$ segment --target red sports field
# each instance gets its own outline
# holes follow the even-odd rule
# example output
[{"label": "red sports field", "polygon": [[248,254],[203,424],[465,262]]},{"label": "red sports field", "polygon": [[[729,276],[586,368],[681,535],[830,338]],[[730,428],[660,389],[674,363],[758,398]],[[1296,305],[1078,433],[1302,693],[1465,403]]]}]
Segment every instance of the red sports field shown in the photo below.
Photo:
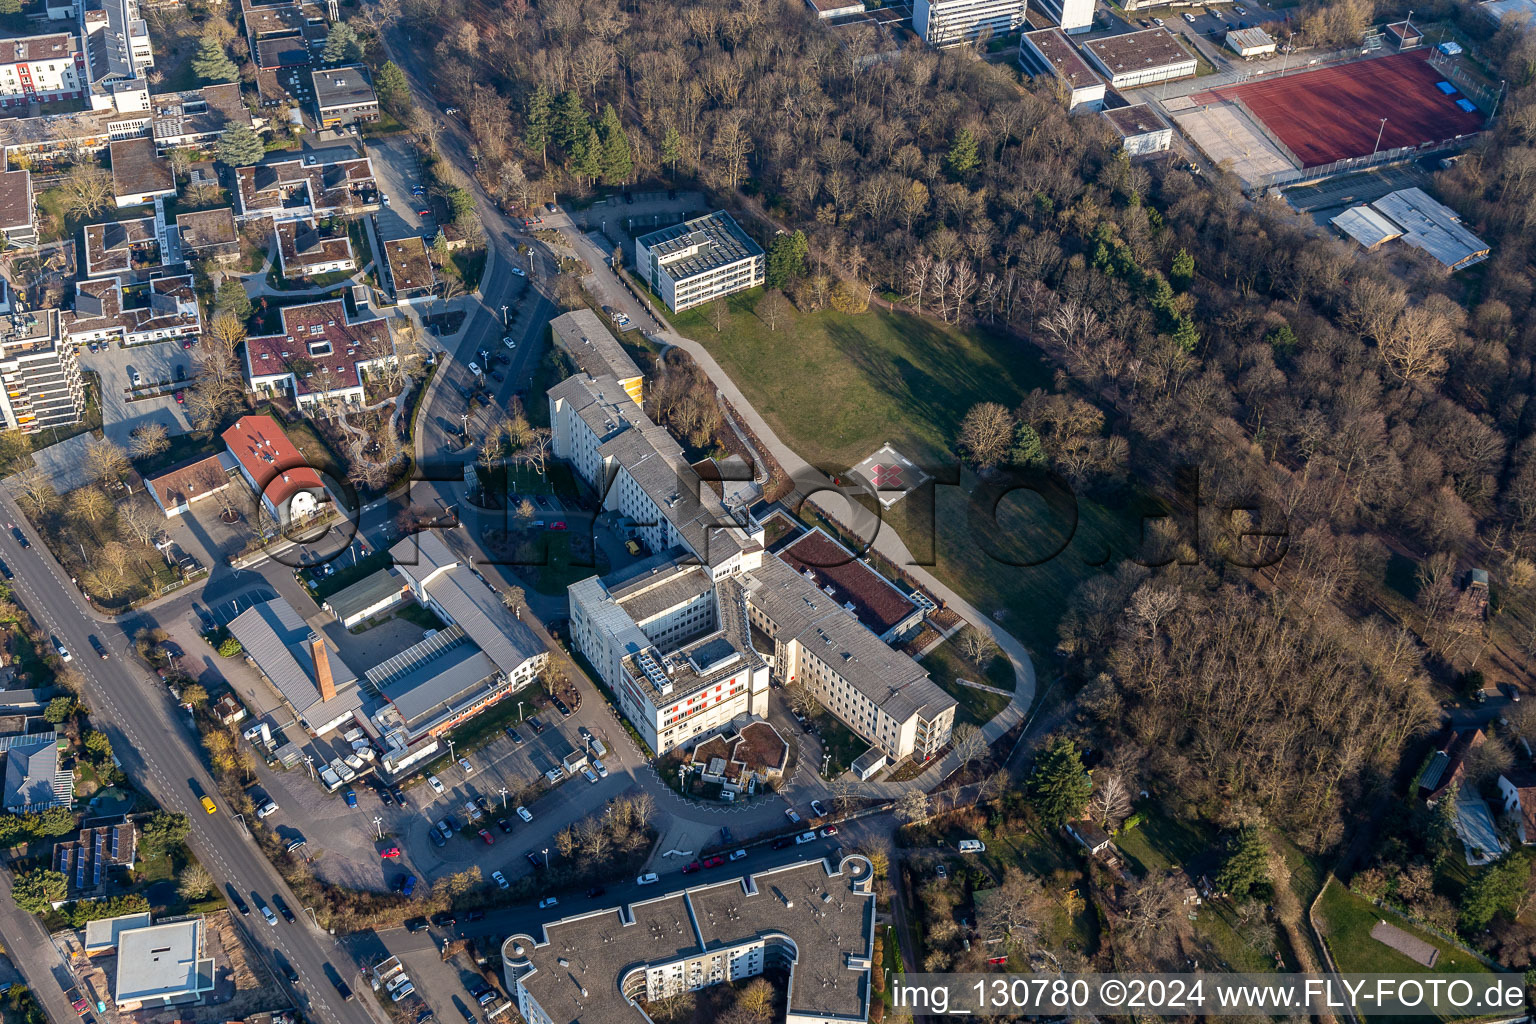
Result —
[{"label": "red sports field", "polygon": [[[1427,51],[1387,56],[1216,90],[1204,96],[1239,100],[1309,168],[1374,152],[1382,118],[1388,119],[1379,144],[1383,150],[1447,139],[1482,129],[1484,114],[1464,112],[1455,104],[1462,94],[1443,95],[1435,85],[1444,78],[1426,62]],[[1196,95],[1195,102],[1207,102]]]}]

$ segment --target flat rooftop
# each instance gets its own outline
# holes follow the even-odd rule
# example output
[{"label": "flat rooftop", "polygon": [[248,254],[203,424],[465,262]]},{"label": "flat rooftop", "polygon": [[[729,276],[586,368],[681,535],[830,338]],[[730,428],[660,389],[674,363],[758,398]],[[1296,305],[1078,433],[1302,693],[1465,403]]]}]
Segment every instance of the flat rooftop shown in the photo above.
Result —
[{"label": "flat rooftop", "polygon": [[740,227],[726,211],[717,211],[641,236],[636,242],[652,252],[674,281],[681,281],[746,259],[763,255],[763,251]]},{"label": "flat rooftop", "polygon": [[312,72],[313,86],[318,105],[322,108],[362,105],[376,101],[376,95],[365,69],[360,64],[335,68],[317,69]]},{"label": "flat rooftop", "polygon": [[1055,74],[1073,88],[1086,88],[1096,85],[1102,85],[1102,80],[1081,56],[1076,49],[1058,29],[1047,28],[1025,33],[1024,37]]},{"label": "flat rooftop", "polygon": [[119,1005],[154,999],[165,999],[210,990],[213,986],[213,962],[211,958],[201,958],[203,918],[197,917],[140,928],[125,930],[118,935],[117,968],[115,999]]},{"label": "flat rooftop", "polygon": [[642,1024],[644,1018],[619,989],[622,977],[637,967],[658,966],[746,944],[776,933],[791,939],[797,954],[789,1001],[790,1011],[860,1020],[868,1013],[869,956],[872,950],[874,906],[869,862],[855,855],[834,868],[826,860],[806,862],[687,889],[625,907],[596,911],[545,924],[538,939],[529,934],[511,935],[502,949],[509,984],[520,984],[554,1022],[590,1024]]},{"label": "flat rooftop", "polygon": [[1158,27],[1140,31],[1110,36],[1085,42],[1084,47],[1093,53],[1115,75],[1193,62],[1194,58],[1166,28]]},{"label": "flat rooftop", "polygon": [[1129,106],[1103,110],[1102,114],[1124,138],[1132,138],[1169,129],[1167,122],[1149,105],[1144,103]]},{"label": "flat rooftop", "polygon": [[830,597],[852,612],[864,626],[880,637],[917,611],[917,605],[881,575],[820,529],[809,532],[778,552],[779,556],[792,567],[815,582]]}]

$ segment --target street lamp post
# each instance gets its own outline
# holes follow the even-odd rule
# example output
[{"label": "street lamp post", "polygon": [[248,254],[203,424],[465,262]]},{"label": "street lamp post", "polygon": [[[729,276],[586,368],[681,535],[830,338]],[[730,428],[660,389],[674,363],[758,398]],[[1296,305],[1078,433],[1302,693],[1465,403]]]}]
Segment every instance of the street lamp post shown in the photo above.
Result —
[{"label": "street lamp post", "polygon": [[383,820],[381,816],[375,815],[372,820],[376,830],[377,839],[382,839],[382,828]]},{"label": "street lamp post", "polygon": [[303,910],[308,913],[317,930],[323,930],[319,924],[313,908],[309,906],[304,906]]},{"label": "street lamp post", "polygon": [[503,800],[503,809],[505,812],[506,809],[509,790],[506,786],[500,786],[499,792]]},{"label": "street lamp post", "polygon": [[1373,148],[1373,157],[1379,151],[1379,147],[1384,133],[1384,128],[1389,118],[1384,117],[1380,119],[1380,126],[1377,139],[1376,144]]},{"label": "street lamp post", "polygon": [[451,739],[447,739],[446,741],[448,745],[450,756],[451,761],[455,760],[454,755],[454,743]]},{"label": "street lamp post", "polygon": [[518,701],[519,719],[519,723],[522,723],[524,719],[523,707],[525,702],[521,700]]},{"label": "street lamp post", "polygon": [[546,870],[548,869],[548,848],[543,848],[542,852],[544,857]]}]

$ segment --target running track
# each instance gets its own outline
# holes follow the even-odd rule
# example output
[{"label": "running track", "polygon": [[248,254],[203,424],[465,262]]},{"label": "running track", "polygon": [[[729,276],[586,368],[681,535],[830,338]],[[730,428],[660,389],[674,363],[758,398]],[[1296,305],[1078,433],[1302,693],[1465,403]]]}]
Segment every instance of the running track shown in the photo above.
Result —
[{"label": "running track", "polygon": [[1428,50],[1353,62],[1280,78],[1217,89],[1190,97],[1197,103],[1239,99],[1309,168],[1341,159],[1369,155],[1376,146],[1382,118],[1388,119],[1380,139],[1380,149],[1411,146],[1479,131],[1485,122],[1482,112],[1466,113],[1455,105],[1460,93],[1445,97],[1435,86],[1443,77],[1427,63]]}]

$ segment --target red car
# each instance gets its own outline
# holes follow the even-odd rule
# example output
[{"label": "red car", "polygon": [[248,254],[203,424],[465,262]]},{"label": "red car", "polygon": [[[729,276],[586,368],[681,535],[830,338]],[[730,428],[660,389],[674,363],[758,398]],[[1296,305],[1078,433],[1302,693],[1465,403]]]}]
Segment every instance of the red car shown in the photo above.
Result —
[{"label": "red car", "polygon": [[820,830],[820,834],[822,838],[828,838],[838,834],[838,828],[834,825],[827,825]]},{"label": "red car", "polygon": [[478,834],[484,841],[488,845],[494,845],[495,840],[492,834],[487,829],[479,829]]},{"label": "red car", "polygon": [[684,874],[692,873],[701,870],[701,865],[699,861],[693,861],[683,867],[682,872]]},{"label": "red car", "polygon": [[704,859],[701,866],[706,869],[720,866],[725,863],[725,857],[722,855],[716,855]]},{"label": "red car", "polygon": [[181,342],[181,346],[183,350],[189,350],[192,348],[193,342],[191,338],[183,338]]},{"label": "red car", "polygon": [[428,217],[432,216],[431,210],[427,208],[423,208],[416,211],[419,216],[424,217]]},{"label": "red car", "polygon": [[552,524],[550,528],[557,531],[562,531],[567,529],[567,524],[563,521],[557,521]]},{"label": "red car", "polygon": [[184,392],[179,390],[175,394],[175,399],[178,404],[184,404],[185,402]]},{"label": "red car", "polygon": [[400,855],[400,851],[398,847],[393,846],[380,851],[381,858],[388,859],[398,858]]}]

